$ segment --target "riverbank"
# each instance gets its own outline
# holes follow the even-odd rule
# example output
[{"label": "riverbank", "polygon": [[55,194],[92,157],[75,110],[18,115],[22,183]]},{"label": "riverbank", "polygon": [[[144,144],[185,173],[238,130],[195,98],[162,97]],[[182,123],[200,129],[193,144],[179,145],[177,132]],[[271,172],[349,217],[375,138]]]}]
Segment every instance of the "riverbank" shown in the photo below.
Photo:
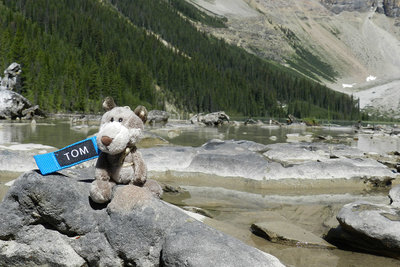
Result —
[{"label": "riverbank", "polygon": [[[395,152],[400,150],[398,134],[388,134],[382,131],[372,130],[356,133],[353,127],[312,127],[300,126],[284,127],[265,125],[245,125],[241,123],[216,127],[207,127],[191,124],[186,121],[171,120],[167,125],[145,126],[145,146],[140,148],[149,170],[149,177],[158,180],[165,189],[164,200],[184,209],[201,213],[204,222],[247,243],[275,256],[288,266],[347,266],[352,265],[373,266],[379,264],[390,266],[398,266],[398,261],[390,258],[329,248],[311,247],[274,243],[253,234],[250,229],[252,223],[283,222],[282,225],[293,225],[323,239],[327,232],[338,225],[336,215],[345,204],[360,200],[386,205],[389,201],[387,195],[391,185],[399,183],[395,167],[399,159]],[[9,123],[0,125],[0,132],[9,137],[10,142],[25,143],[41,143],[47,145],[51,142],[58,142],[58,148],[86,138],[86,133],[77,130],[69,120],[55,120],[50,123],[38,122],[34,132],[28,123]],[[4,184],[20,173],[2,171],[0,175],[0,194],[6,191]],[[4,144],[3,153],[9,153],[7,159],[13,161],[13,151]]]}]

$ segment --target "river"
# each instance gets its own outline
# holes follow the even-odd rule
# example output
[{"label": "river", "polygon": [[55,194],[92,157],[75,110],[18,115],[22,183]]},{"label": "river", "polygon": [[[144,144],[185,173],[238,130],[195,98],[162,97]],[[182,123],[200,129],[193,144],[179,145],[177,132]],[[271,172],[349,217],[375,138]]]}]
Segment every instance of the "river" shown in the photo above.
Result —
[{"label": "river", "polygon": [[[184,208],[193,207],[198,208],[213,219],[206,219],[206,223],[268,253],[277,256],[286,266],[399,266],[400,262],[394,259],[367,254],[336,249],[284,245],[272,243],[252,234],[249,229],[252,223],[262,221],[287,221],[321,237],[338,224],[335,217],[343,205],[361,199],[377,203],[388,203],[387,193],[389,189],[370,190],[348,187],[344,183],[342,187],[328,188],[314,184],[309,187],[303,187],[283,186],[260,189],[250,183],[237,183],[233,178],[229,185],[212,178],[203,183],[196,179],[185,179],[172,173],[163,178],[163,182],[183,189],[182,193],[164,193],[164,200]],[[367,134],[357,134],[352,127],[279,127],[266,124],[246,126],[242,124],[226,126],[216,128],[210,127],[194,126],[182,121],[172,121],[166,126],[152,126],[146,125],[145,129],[148,133],[159,136],[168,141],[169,145],[200,146],[211,139],[234,140],[249,140],[264,144],[306,141],[335,143],[339,143],[358,148],[365,152],[383,153],[400,150],[400,138],[394,138],[383,135],[372,138]],[[99,122],[73,122],[69,120],[42,120],[35,124],[20,122],[0,122],[0,149],[4,149],[13,144],[40,144],[60,148],[81,140],[97,132]],[[15,172],[0,171],[0,199],[4,196],[8,188],[4,184],[20,175],[17,169]],[[149,173],[150,176],[157,179],[157,174]]]}]

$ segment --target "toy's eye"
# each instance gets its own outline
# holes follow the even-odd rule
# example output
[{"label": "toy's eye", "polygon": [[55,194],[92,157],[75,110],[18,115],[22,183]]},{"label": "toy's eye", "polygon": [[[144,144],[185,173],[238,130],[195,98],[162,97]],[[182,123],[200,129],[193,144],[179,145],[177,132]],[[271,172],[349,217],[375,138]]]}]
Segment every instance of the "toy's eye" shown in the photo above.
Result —
[{"label": "toy's eye", "polygon": [[121,122],[124,120],[121,118],[120,117],[118,121]]},{"label": "toy's eye", "polygon": [[114,120],[113,116],[110,121],[113,122]]}]

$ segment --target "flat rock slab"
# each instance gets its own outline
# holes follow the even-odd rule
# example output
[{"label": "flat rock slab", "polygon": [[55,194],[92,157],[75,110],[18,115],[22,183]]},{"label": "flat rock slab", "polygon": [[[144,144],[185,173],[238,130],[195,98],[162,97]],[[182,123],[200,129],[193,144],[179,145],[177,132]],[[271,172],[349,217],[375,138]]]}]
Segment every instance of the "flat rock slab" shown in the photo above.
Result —
[{"label": "flat rock slab", "polygon": [[364,201],[359,201],[353,203],[347,204],[342,208],[337,216],[340,226],[339,228],[331,230],[327,238],[340,245],[345,246],[375,254],[385,255],[400,259],[400,208],[391,205],[377,204]]},{"label": "flat rock slab", "polygon": [[34,155],[41,154],[57,150],[56,148],[48,146],[36,144],[20,144],[18,145],[0,145],[0,170],[5,171],[24,172],[38,168],[33,157]]},{"label": "flat rock slab", "polygon": [[209,227],[189,216],[182,210],[155,197],[146,189],[132,185],[118,186],[114,188],[113,197],[110,203],[101,205],[91,202],[89,195],[90,185],[94,176],[93,168],[68,170],[44,176],[35,171],[25,173],[16,180],[0,204],[0,266],[40,266],[48,264],[52,266],[121,266],[283,266],[278,259],[238,240]]},{"label": "flat rock slab", "polygon": [[250,141],[232,141],[234,140],[224,141],[215,139],[208,142],[200,147],[188,147],[184,146],[164,147],[158,147],[143,149],[140,150],[147,165],[148,171],[157,171],[161,172],[166,171],[197,172],[221,176],[240,177],[251,179],[263,180],[268,162],[260,153],[264,151],[267,146]]},{"label": "flat rock slab", "polygon": [[298,164],[307,162],[318,161],[323,161],[328,160],[332,158],[364,158],[364,153],[359,149],[341,144],[313,143],[305,142],[300,143],[283,143],[271,144],[266,147],[268,151],[264,153],[267,158],[287,165],[292,164]]},{"label": "flat rock slab", "polygon": [[272,242],[277,243],[300,247],[330,248],[331,249],[336,247],[327,242],[323,239],[310,232],[305,230],[300,227],[293,224],[289,222],[283,221],[269,221],[267,222],[261,222],[255,223],[251,225],[251,229],[253,233],[266,239]]},{"label": "flat rock slab", "polygon": [[329,179],[360,179],[370,182],[375,185],[385,185],[398,176],[387,167],[373,159],[367,158],[358,149],[342,145],[333,145],[313,143],[295,144],[284,144],[264,145],[249,141],[236,141],[232,140],[224,141],[215,139],[211,140],[200,147],[155,147],[140,150],[147,165],[149,171],[162,172],[170,171],[209,174],[224,177],[238,177],[260,181],[294,179],[324,180]]}]

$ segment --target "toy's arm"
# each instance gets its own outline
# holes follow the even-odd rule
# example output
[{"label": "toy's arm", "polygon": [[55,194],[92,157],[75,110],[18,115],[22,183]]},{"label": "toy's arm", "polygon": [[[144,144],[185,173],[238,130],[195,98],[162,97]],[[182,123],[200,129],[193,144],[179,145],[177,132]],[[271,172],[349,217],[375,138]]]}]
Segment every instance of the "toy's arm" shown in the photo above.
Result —
[{"label": "toy's arm", "polygon": [[96,164],[95,171],[95,178],[96,180],[109,181],[111,177],[110,176],[108,169],[109,169],[109,166],[108,162],[106,158],[106,154],[104,153],[100,153],[99,157]]},{"label": "toy's arm", "polygon": [[135,179],[133,180],[133,184],[136,185],[142,186],[146,181],[147,177],[147,168],[143,160],[141,153],[137,151],[136,151],[132,154],[134,166]]}]

